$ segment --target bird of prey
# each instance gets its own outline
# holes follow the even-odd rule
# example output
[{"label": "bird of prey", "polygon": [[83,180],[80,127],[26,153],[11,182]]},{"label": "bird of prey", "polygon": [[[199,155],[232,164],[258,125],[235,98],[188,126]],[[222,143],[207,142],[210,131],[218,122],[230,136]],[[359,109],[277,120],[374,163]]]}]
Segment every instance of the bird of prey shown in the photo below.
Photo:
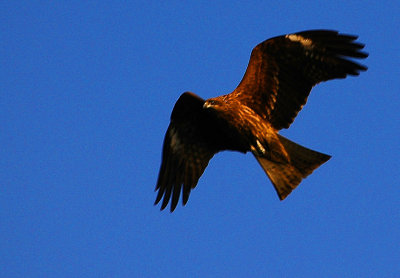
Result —
[{"label": "bird of prey", "polygon": [[174,106],[163,144],[162,161],[156,188],[158,192],[155,202],[156,205],[163,199],[161,206],[162,211],[171,200],[170,212],[176,208],[181,192],[183,205],[187,203],[191,190],[195,188],[210,160],[216,153],[227,150],[245,153],[250,151],[259,163],[274,186],[280,199],[284,200],[301,181],[329,159],[328,155],[308,149],[285,138],[278,134],[279,130],[289,127],[298,113],[306,102],[312,88],[320,82],[335,79],[344,78],[348,75],[356,76],[368,68],[352,60],[366,58],[368,54],[361,51],[365,45],[355,42],[357,36],[342,34],[332,30],[310,30],[301,32],[274,37],[259,44],[252,50],[248,66],[243,78],[235,90],[228,94],[204,100],[193,93],[187,91],[181,95]]}]

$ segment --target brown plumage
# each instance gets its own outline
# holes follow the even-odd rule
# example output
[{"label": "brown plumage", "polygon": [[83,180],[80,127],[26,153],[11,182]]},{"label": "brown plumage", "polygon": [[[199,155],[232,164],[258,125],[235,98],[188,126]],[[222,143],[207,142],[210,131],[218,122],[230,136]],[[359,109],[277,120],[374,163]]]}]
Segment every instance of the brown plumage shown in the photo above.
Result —
[{"label": "brown plumage", "polygon": [[244,153],[251,151],[273,184],[282,201],[297,185],[315,169],[328,160],[330,156],[303,147],[277,134],[280,129],[289,127],[298,113],[302,109],[313,86],[323,81],[340,78],[344,78],[348,75],[357,75],[368,68],[349,59],[350,58],[365,58],[369,55],[361,51],[365,45],[355,42],[356,36],[339,34],[338,32],[329,30],[312,30],[276,37],[262,42],[253,49],[247,69],[241,82],[232,93],[205,100],[188,91],[181,95],[175,105],[171,115],[171,121],[165,136],[161,166],[156,189],[158,193],[155,204],[162,200],[161,209],[165,208],[171,199],[171,213],[176,207],[182,191],[183,206],[187,203],[191,189],[195,187],[213,155],[224,150],[238,151]]}]

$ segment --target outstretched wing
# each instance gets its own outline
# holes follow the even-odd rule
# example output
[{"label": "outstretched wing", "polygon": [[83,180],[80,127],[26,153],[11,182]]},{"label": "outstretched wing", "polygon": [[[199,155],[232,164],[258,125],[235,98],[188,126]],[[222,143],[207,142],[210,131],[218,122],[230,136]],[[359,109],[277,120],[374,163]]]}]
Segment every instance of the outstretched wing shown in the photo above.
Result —
[{"label": "outstretched wing", "polygon": [[165,209],[171,198],[171,213],[176,207],[182,190],[182,200],[184,205],[187,203],[191,189],[195,187],[200,177],[209,163],[209,161],[217,151],[212,142],[213,135],[208,128],[209,122],[203,111],[204,100],[192,93],[183,93],[175,105],[171,115],[171,121],[165,136],[163,148],[162,161],[156,188],[158,193],[155,204],[158,204],[163,197],[161,209]]},{"label": "outstretched wing", "polygon": [[306,101],[312,87],[320,82],[338,78],[344,78],[348,75],[359,75],[360,70],[364,72],[367,68],[348,59],[349,58],[365,58],[369,55],[360,51],[365,45],[355,42],[357,36],[339,34],[335,31],[325,30],[312,30],[272,38],[261,43],[253,49],[247,70],[240,84],[230,95],[249,107],[270,122],[273,127],[277,129],[288,128]]}]

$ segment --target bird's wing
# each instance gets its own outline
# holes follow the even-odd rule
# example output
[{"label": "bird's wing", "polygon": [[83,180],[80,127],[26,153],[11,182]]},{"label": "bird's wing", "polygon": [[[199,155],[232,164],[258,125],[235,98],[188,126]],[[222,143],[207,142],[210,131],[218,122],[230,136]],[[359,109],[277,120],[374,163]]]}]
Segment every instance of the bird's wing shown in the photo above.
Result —
[{"label": "bird's wing", "polygon": [[209,163],[209,161],[217,151],[212,142],[212,135],[207,126],[209,122],[203,111],[204,100],[192,93],[183,93],[175,105],[171,115],[171,121],[165,136],[163,148],[162,161],[156,188],[158,193],[155,204],[158,204],[163,197],[161,209],[165,208],[171,199],[171,213],[176,207],[182,190],[182,200],[184,205],[187,203],[191,189],[195,187],[200,177]]},{"label": "bird's wing", "polygon": [[265,41],[257,45],[252,51],[249,63],[245,74],[239,85],[230,95],[249,107],[271,123],[275,129],[288,128],[306,101],[312,87],[320,82],[338,78],[344,78],[348,75],[359,75],[360,70],[364,72],[367,68],[350,60],[349,58],[365,58],[369,55],[360,51],[365,45],[355,42],[356,36],[340,34],[336,31],[324,30],[312,30],[276,37]]}]

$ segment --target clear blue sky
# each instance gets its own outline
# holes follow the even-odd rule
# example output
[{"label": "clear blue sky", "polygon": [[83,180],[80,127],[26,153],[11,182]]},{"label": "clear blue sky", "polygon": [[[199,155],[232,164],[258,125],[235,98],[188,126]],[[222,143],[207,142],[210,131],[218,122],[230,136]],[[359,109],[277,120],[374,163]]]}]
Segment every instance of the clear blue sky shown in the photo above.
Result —
[{"label": "clear blue sky", "polygon": [[[192,3],[181,1],[1,1],[0,9],[0,277],[398,277],[400,270],[400,182],[399,175],[400,39],[399,2],[393,1],[198,1]],[[279,202],[273,187],[252,155],[227,152],[218,154],[210,163],[185,208],[179,204],[173,215],[152,205],[156,196],[154,190],[161,159],[162,142],[174,103],[182,92],[189,90],[207,98],[232,91],[241,79],[247,65],[251,49],[258,43],[273,36],[313,28],[327,28],[358,35],[371,56],[364,62],[370,69],[359,77],[325,83],[314,89],[307,104],[290,129],[283,132],[288,138],[310,148],[332,155],[332,159],[312,174],[283,202]]]}]

